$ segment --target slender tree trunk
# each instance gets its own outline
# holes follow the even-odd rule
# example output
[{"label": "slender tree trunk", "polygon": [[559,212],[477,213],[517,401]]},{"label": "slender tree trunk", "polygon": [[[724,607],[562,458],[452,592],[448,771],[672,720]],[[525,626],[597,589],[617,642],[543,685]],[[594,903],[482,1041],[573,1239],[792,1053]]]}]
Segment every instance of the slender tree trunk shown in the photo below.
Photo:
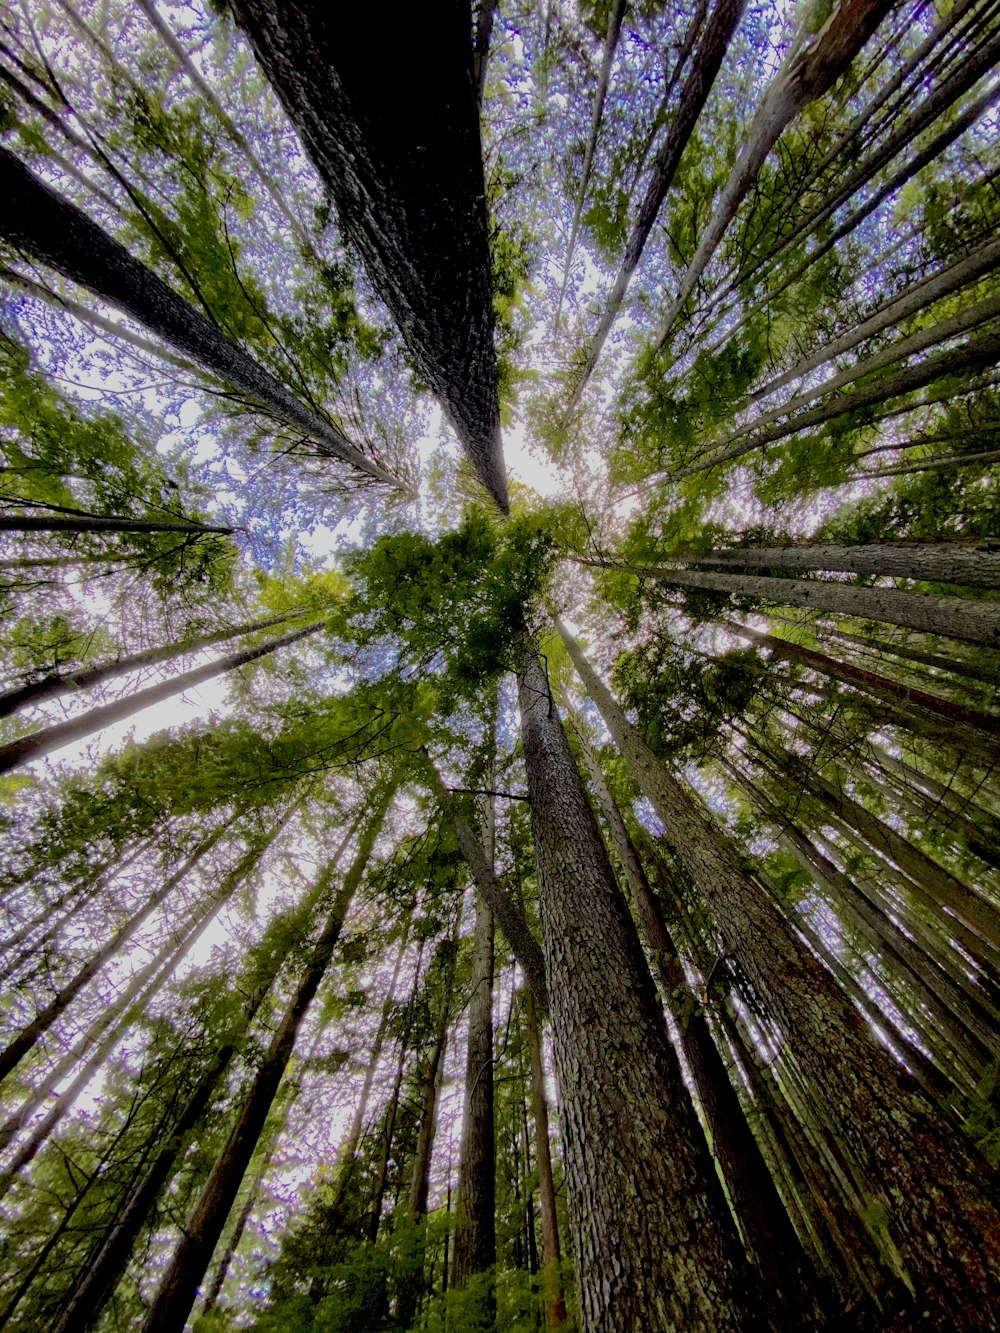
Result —
[{"label": "slender tree trunk", "polygon": [[359,451],[334,425],[297,399],[286,387],[213,324],[74,205],[43,184],[8,150],[0,147],[0,183],[6,203],[0,223],[0,235],[16,249],[77,282],[131,317],[229,386],[251,399],[280,421],[302,433],[329,453],[367,476],[396,487],[400,482]]},{"label": "slender tree trunk", "polygon": [[308,963],[245,1096],[229,1136],[183,1232],[175,1254],[143,1326],[144,1333],[180,1333],[189,1314],[266,1121],[292,1053],[299,1028],[331,962],[347,912],[366,869],[376,839],[394,793],[390,787],[376,809],[361,839],[358,851],[320,935],[311,949]]},{"label": "slender tree trunk", "polygon": [[887,1267],[912,1290],[921,1310],[933,1311],[931,1326],[973,1331],[980,1326],[980,1300],[991,1300],[1000,1276],[1000,1215],[992,1201],[996,1187],[994,1173],[874,1039],[855,1010],[816,958],[798,944],[783,915],[633,728],[570,634],[561,628],[564,642],[584,683],[643,792],[652,803],[685,870],[712,912],[726,952],[735,960],[781,1030],[800,1067],[824,1094],[825,1114],[856,1165],[870,1206],[865,1219]]},{"label": "slender tree trunk", "polygon": [[23,532],[55,532],[78,533],[114,532],[133,533],[160,533],[171,532],[197,534],[214,534],[231,535],[234,529],[230,527],[205,525],[192,521],[166,521],[94,516],[79,517],[62,515],[21,515],[1,514],[0,519],[0,531]]},{"label": "slender tree trunk", "polygon": [[258,632],[303,616],[308,612],[295,612],[244,624],[235,628],[211,632],[186,640],[121,656],[114,661],[87,666],[64,672],[54,672],[40,679],[0,694],[0,717],[8,716],[31,704],[48,701],[74,691],[87,688],[135,670],[199,651],[214,644]]},{"label": "slender tree trunk", "polygon": [[605,341],[620,310],[630,281],[674,177],[685,147],[689,141],[715,81],[745,7],[746,0],[717,0],[698,47],[691,69],[668,125],[667,137],[658,150],[647,190],[629,237],[624,258],[598,328],[588,348],[583,370],[574,388],[572,402],[576,402],[593,373]]},{"label": "slender tree trunk", "polygon": [[561,1253],[550,1142],[548,1103],[545,1088],[545,1078],[537,1004],[532,992],[528,990],[524,994],[525,1027],[530,1063],[532,1113],[535,1127],[536,1157],[539,1179],[539,1197],[543,1244],[542,1257],[548,1333],[555,1333],[565,1325],[567,1314],[561,1272]]},{"label": "slender tree trunk", "polygon": [[468,1032],[465,1073],[465,1096],[452,1279],[453,1287],[464,1288],[473,1276],[492,1270],[496,1262],[493,1040],[494,924],[490,908],[477,897],[475,904],[474,955],[471,998],[468,1008]]},{"label": "slender tree trunk", "polygon": [[182,673],[167,680],[145,688],[123,699],[93,708],[75,718],[40,729],[0,747],[0,775],[40,758],[65,745],[82,740],[101,728],[123,720],[142,709],[245,665],[320,631],[324,624],[318,623]]},{"label": "slender tree trunk", "polygon": [[961,706],[950,701],[847,663],[837,661],[826,655],[788,640],[727,621],[722,621],[724,628],[763,647],[767,647],[776,656],[803,663],[830,678],[848,685],[889,705],[900,717],[894,724],[936,741],[982,752],[992,759],[1000,737],[1000,718]]},{"label": "slender tree trunk", "polygon": [[868,40],[891,7],[890,0],[857,0],[853,3],[838,5],[817,34],[795,44],[762,100],[738,158],[716,204],[715,211],[700,240],[699,246],[683,277],[664,326],[667,335],[694,290],[740,206],[751,189],[766,158],[787,125],[809,103],[828,91]]},{"label": "slender tree trunk", "polygon": [[93,954],[91,958],[37,1015],[11,1040],[0,1054],[0,1083],[10,1074],[33,1048],[41,1037],[64,1012],[79,993],[113,957],[117,955],[188,874],[224,835],[232,823],[230,819],[202,840],[180,866],[110,940]]},{"label": "slender tree trunk", "polygon": [[524,750],[540,888],[547,975],[549,979],[571,1211],[584,1320],[591,1333],[643,1333],[698,1327],[748,1330],[759,1325],[754,1286],[662,1020],[649,971],[556,711],[537,649],[525,639],[519,685]]},{"label": "slender tree trunk", "polygon": [[452,794],[445,785],[433,762],[425,750],[429,775],[443,810],[453,827],[460,850],[472,876],[480,900],[489,907],[501,929],[515,959],[520,966],[543,1011],[548,1014],[548,999],[544,956],[528,925],[521,909],[500,881],[488,859],[481,839],[459,808]]}]

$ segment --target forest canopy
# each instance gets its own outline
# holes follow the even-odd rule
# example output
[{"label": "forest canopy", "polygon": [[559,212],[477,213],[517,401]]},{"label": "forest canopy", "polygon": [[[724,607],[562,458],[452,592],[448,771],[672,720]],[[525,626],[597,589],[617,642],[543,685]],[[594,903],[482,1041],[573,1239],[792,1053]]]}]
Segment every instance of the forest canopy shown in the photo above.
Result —
[{"label": "forest canopy", "polygon": [[674,0],[479,0],[358,9],[306,0],[0,0],[0,1330],[64,1333],[375,1333],[978,1330],[1000,1327],[1000,500],[1000,8],[995,0]]}]

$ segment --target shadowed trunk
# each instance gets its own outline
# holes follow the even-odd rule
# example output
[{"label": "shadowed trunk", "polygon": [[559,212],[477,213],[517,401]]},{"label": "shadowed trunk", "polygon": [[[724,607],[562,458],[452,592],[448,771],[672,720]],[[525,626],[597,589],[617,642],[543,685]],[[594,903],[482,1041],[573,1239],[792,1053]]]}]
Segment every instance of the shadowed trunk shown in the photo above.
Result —
[{"label": "shadowed trunk", "polygon": [[326,5],[319,0],[230,0],[231,7],[336,205],[340,225],[361,254],[372,283],[394,317],[410,353],[438,397],[481,481],[504,513],[509,505],[501,446],[490,261],[471,14],[464,0],[441,0],[433,6],[396,6],[389,21],[379,8]]}]

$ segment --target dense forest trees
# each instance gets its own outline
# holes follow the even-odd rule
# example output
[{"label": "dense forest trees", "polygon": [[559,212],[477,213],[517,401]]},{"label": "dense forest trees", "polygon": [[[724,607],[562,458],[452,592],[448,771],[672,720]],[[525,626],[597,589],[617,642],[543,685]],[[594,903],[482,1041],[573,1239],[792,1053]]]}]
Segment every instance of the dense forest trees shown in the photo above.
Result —
[{"label": "dense forest trees", "polygon": [[751,0],[451,0],[387,10],[271,0],[0,0],[0,801],[0,1330],[262,1333],[663,1333],[700,1330],[977,1330],[1000,1327],[1000,240],[1000,7],[992,0],[859,0],[774,6]]}]

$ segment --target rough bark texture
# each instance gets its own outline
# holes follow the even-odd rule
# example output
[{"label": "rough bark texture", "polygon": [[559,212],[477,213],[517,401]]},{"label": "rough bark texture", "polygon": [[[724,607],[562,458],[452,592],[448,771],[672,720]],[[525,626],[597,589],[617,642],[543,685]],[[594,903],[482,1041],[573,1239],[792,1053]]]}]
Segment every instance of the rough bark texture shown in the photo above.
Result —
[{"label": "rough bark texture", "polygon": [[394,317],[407,346],[444,407],[480,479],[505,513],[509,504],[501,447],[490,260],[470,9],[462,0],[440,0],[432,6],[403,6],[393,9],[390,22],[379,8],[327,5],[317,0],[230,0],[231,6],[337,206],[339,222],[363,258],[371,280]]},{"label": "rough bark texture", "polygon": [[798,942],[788,923],[758,881],[746,873],[734,852],[640,737],[567,630],[560,631],[580,675],[638,783],[664,825],[665,836],[713,914],[726,953],[736,962],[783,1032],[789,1048],[805,1072],[824,1093],[824,1113],[855,1164],[855,1172],[867,1209],[866,1222],[887,1266],[914,1291],[913,1327],[974,1332],[982,1327],[982,1312],[994,1299],[1000,1277],[1000,1215],[993,1201],[998,1193],[996,1174],[873,1038],[865,1023],[815,957]]},{"label": "rough bark texture", "polygon": [[81,740],[106,726],[122,720],[147,707],[229,671],[234,670],[319,631],[323,627],[321,623],[291,633],[181,674],[111,703],[93,708],[78,717],[40,729],[0,747],[0,774],[44,756],[66,744]]},{"label": "rough bark texture", "polygon": [[810,1272],[799,1240],[732,1085],[705,1016],[691,992],[659,902],[652,889],[622,815],[608,786],[598,759],[581,732],[582,749],[598,803],[606,819],[623,868],[646,944],[654,961],[665,1002],[674,1019],[731,1201],[751,1255],[762,1274],[764,1298],[773,1327],[811,1328],[819,1326],[822,1316],[814,1296],[815,1274]]},{"label": "rough bark texture", "polygon": [[781,604],[875,620],[923,632],[990,646],[1000,646],[1000,602],[923,594],[882,587],[868,588],[830,581],[789,579],[736,574],[666,569],[662,567],[630,566],[633,573],[675,586],[708,589]]},{"label": "rough bark texture", "polygon": [[228,1138],[195,1206],[143,1327],[143,1333],[180,1333],[188,1316],[262,1132],[293,1050],[298,1030],[330,964],[349,907],[362,878],[391,799],[391,790],[375,811],[361,839],[355,859],[337,896],[321,933],[312,948],[304,972],[255,1073]]},{"label": "rough bark texture", "polygon": [[672,1333],[676,1330],[747,1330],[757,1327],[755,1288],[663,1022],[648,968],[555,708],[537,649],[526,639],[519,681],[522,729],[539,883],[575,1253],[584,1323],[589,1333]]},{"label": "rough bark texture", "polygon": [[399,487],[399,481],[358,450],[335,426],[301,402],[276,378],[81,211],[33,176],[14,155],[0,146],[0,191],[6,204],[0,216],[0,236],[24,254],[55,269],[129,315],[232,388],[246,395],[278,420],[303,433],[331,455],[375,479]]},{"label": "rough bark texture", "polygon": [[477,897],[471,998],[468,1008],[468,1033],[465,1072],[465,1098],[457,1209],[458,1226],[455,1234],[452,1277],[453,1287],[464,1288],[472,1276],[485,1272],[496,1264],[493,1042],[494,918],[488,906]]},{"label": "rough bark texture", "polygon": [[75,533],[108,532],[143,533],[149,534],[170,532],[196,534],[213,534],[232,535],[232,527],[205,525],[190,521],[163,521],[101,516],[17,515],[0,515],[0,531],[27,532],[62,532]]},{"label": "rough bark texture", "polygon": [[685,559],[691,563],[726,566],[752,566],[804,570],[821,570],[880,575],[1000,589],[1000,540],[982,539],[966,541],[934,542],[886,542],[856,545],[811,542],[775,547],[737,547],[692,554]]}]

